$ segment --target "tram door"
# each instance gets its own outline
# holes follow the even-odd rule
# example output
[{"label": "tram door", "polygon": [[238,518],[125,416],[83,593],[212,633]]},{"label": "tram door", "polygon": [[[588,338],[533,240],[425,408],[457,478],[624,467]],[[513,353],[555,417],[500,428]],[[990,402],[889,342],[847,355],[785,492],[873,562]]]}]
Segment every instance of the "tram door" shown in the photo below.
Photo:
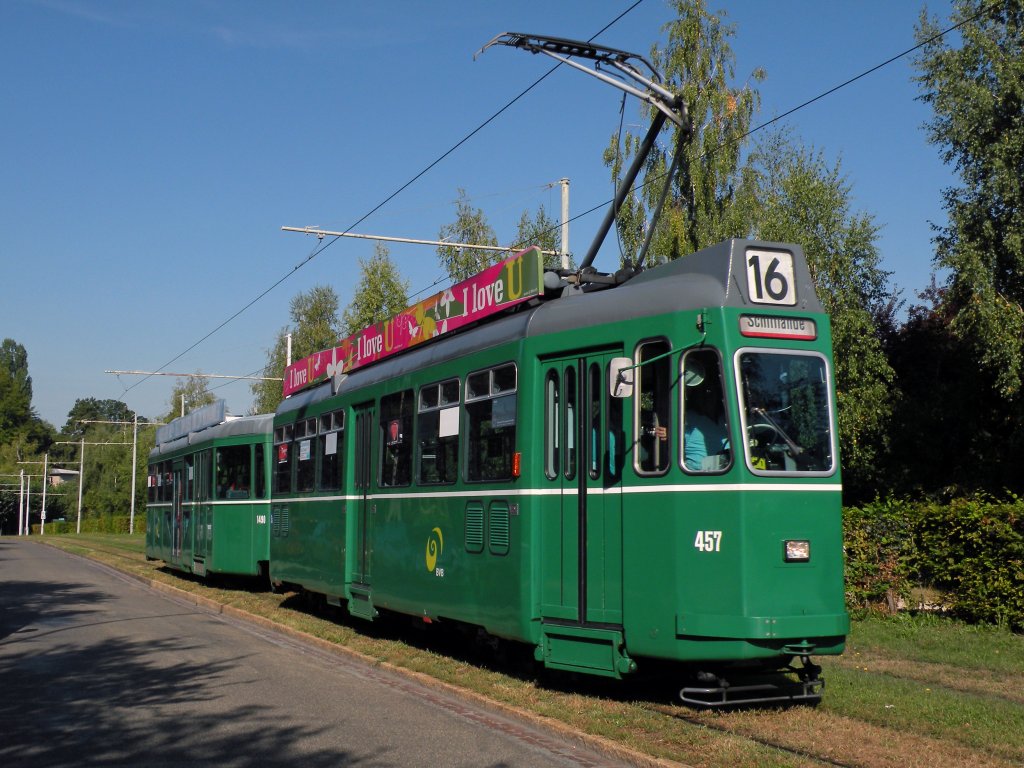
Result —
[{"label": "tram door", "polygon": [[622,401],[608,396],[608,370],[610,359],[622,353],[617,350],[599,354],[587,353],[549,363],[545,370],[546,475],[561,489],[558,526],[550,517],[544,525],[544,550],[542,612],[546,617],[588,624],[618,625],[622,624],[622,510],[621,481],[625,443]]},{"label": "tram door", "polygon": [[355,553],[353,580],[357,583],[370,584],[370,562],[369,537],[373,516],[372,486],[374,471],[373,437],[376,426],[376,415],[373,403],[358,406],[354,409],[355,415],[354,484],[357,498],[355,502],[356,511],[355,541],[350,543],[350,551]]}]

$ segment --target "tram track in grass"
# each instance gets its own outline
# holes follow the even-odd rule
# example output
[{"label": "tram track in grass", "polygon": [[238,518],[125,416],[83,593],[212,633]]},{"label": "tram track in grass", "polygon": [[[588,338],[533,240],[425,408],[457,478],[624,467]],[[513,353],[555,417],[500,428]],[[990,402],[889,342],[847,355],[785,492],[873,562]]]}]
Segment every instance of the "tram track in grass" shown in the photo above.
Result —
[{"label": "tram track in grass", "polygon": [[[783,743],[766,738],[747,736],[754,742],[765,747],[799,758],[809,759],[815,765],[825,765],[837,768],[860,768],[860,763],[845,762],[815,753],[807,749],[789,746]],[[680,709],[673,705],[663,705],[651,704],[649,708],[668,717],[725,734],[736,735],[736,731],[724,725],[712,722],[705,718]]]},{"label": "tram track in grass", "polygon": [[141,577],[161,583],[346,648],[372,661],[426,676],[540,720],[609,741],[635,752],[638,764],[708,766],[835,766],[843,768],[894,768],[954,765],[1003,767],[1024,765],[1024,705],[1012,682],[1024,674],[1024,638],[1006,633],[979,631],[939,621],[928,623],[855,622],[846,657],[822,660],[827,683],[823,702],[817,707],[801,706],[707,712],[672,703],[672,692],[665,682],[650,685],[558,676],[539,684],[520,653],[496,661],[488,649],[469,650],[398,623],[361,623],[333,609],[326,615],[295,594],[275,595],[254,584],[223,581],[206,582],[164,570],[161,563],[145,561],[140,538],[93,536],[48,536],[45,541]]}]

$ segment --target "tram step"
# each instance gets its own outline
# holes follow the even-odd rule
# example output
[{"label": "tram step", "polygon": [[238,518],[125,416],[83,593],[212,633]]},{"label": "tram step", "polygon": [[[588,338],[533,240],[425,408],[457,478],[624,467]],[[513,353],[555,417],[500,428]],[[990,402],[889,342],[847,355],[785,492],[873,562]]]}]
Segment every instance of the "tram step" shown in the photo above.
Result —
[{"label": "tram step", "polygon": [[536,658],[550,668],[619,678],[636,670],[636,663],[624,652],[624,639],[621,630],[591,627],[546,624],[542,628],[541,641],[535,652]]},{"label": "tram step", "polygon": [[369,620],[373,619],[379,614],[372,602],[371,591],[368,586],[363,586],[351,585],[349,589],[350,596],[348,602],[348,608],[350,613],[355,616]]}]

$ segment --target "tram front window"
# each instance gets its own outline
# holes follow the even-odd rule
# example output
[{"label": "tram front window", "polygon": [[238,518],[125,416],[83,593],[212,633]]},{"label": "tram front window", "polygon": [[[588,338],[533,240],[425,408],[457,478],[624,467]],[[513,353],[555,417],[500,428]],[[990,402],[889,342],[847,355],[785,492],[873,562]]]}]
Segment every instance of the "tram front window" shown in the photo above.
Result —
[{"label": "tram front window", "polygon": [[744,351],[738,357],[746,459],[751,469],[758,473],[801,473],[830,474],[835,468],[833,445],[833,421],[830,404],[827,366],[824,357],[814,353],[759,351]]}]

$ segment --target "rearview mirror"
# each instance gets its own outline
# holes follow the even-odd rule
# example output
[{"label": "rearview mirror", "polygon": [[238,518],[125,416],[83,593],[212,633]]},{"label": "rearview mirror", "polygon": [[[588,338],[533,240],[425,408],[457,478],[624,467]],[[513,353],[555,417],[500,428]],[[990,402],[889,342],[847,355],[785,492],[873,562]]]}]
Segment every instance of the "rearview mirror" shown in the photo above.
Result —
[{"label": "rearview mirror", "polygon": [[633,395],[635,365],[632,359],[625,357],[616,357],[611,360],[609,366],[609,392],[611,397],[621,399],[628,398]]}]

